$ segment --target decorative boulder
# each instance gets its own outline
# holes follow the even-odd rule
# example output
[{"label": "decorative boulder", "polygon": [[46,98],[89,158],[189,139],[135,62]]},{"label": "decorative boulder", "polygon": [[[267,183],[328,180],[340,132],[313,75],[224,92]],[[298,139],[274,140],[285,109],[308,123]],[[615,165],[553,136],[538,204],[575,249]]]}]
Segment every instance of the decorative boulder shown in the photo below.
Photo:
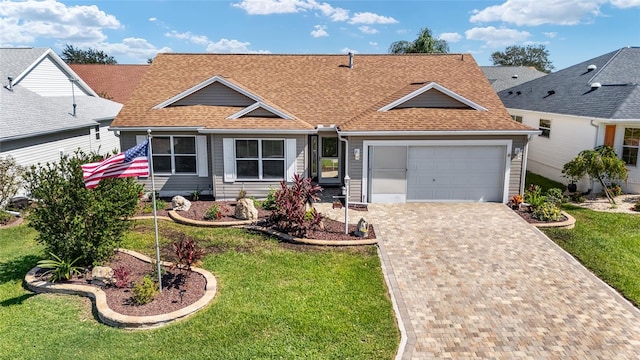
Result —
[{"label": "decorative boulder", "polygon": [[255,208],[253,200],[248,198],[242,198],[237,202],[235,210],[235,214],[234,214],[237,219],[244,220],[258,220],[258,210]]},{"label": "decorative boulder", "polygon": [[369,225],[364,217],[359,220],[357,227],[354,233],[354,235],[358,237],[365,238],[368,236],[368,231]]},{"label": "decorative boulder", "polygon": [[103,287],[104,286],[113,284],[115,282],[113,269],[109,267],[97,266],[92,269],[92,279],[91,283],[95,285]]},{"label": "decorative boulder", "polygon": [[174,211],[186,211],[190,210],[191,202],[185,198],[181,196],[176,196],[172,198],[172,207]]}]

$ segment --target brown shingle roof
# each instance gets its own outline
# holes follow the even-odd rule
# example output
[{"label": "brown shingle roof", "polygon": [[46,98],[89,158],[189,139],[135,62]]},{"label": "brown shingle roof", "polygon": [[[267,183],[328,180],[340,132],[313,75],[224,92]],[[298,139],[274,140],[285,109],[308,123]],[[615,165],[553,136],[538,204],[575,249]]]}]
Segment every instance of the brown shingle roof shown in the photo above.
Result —
[{"label": "brown shingle roof", "polygon": [[134,65],[118,64],[114,65],[96,64],[69,64],[73,71],[82,79],[97,93],[102,97],[124,104],[132,94],[139,82],[147,71],[149,67],[148,65]]},{"label": "brown shingle roof", "polygon": [[[467,54],[371,55],[355,55],[353,69],[348,67],[349,55],[308,55],[160,54],[154,60],[147,73],[112,125],[116,127],[199,126],[211,129],[275,129],[310,130],[319,124],[335,124],[345,131],[378,131],[485,130],[532,130],[512,120],[486,78],[471,56]],[[294,120],[267,118],[226,119],[242,108],[198,105],[153,109],[153,107],[215,76],[221,76],[261,97],[265,103],[294,116]],[[385,112],[376,111],[382,106],[413,91],[430,82],[434,82],[487,109],[483,111],[464,109],[424,108],[393,109]]]}]

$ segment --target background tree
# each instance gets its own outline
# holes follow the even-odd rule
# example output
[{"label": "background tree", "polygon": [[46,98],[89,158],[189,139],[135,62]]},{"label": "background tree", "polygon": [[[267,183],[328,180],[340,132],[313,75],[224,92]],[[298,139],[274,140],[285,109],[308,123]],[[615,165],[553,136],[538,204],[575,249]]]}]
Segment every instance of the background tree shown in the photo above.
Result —
[{"label": "background tree", "polygon": [[67,44],[63,50],[61,58],[67,63],[72,64],[118,64],[114,57],[107,54],[100,50],[90,48],[85,50],[75,47],[71,45]]},{"label": "background tree", "polygon": [[448,43],[444,40],[434,38],[430,29],[425,27],[421,29],[418,34],[418,38],[411,42],[404,40],[393,42],[389,48],[389,53],[397,54],[414,53],[449,53],[449,48]]},{"label": "background tree", "polygon": [[0,210],[5,207],[16,194],[21,187],[23,183],[22,181],[23,167],[19,165],[13,157],[9,156],[5,158],[0,158]]},{"label": "background tree", "polygon": [[506,48],[504,52],[497,51],[491,54],[491,58],[493,65],[524,66],[535,67],[537,70],[548,73],[552,71],[554,67],[548,59],[549,55],[549,52],[544,45],[535,45],[537,46],[528,45],[527,47],[514,45]]},{"label": "background tree", "polygon": [[619,158],[612,147],[602,145],[593,149],[583,150],[573,159],[563,166],[562,173],[564,176],[576,179],[580,179],[587,175],[593,180],[597,180],[601,185],[606,196],[612,204],[616,204],[614,199],[608,188],[613,182],[626,180],[627,174],[626,163]]},{"label": "background tree", "polygon": [[112,256],[124,233],[129,227],[129,223],[126,219],[134,214],[142,188],[133,178],[102,179],[95,189],[85,189],[81,165],[87,163],[100,161],[103,157],[95,153],[87,154],[79,150],[72,156],[63,156],[59,162],[33,166],[24,175],[25,181],[32,197],[38,200],[29,215],[29,225],[38,231],[37,241],[45,246],[45,250],[64,259],[75,259],[80,257],[78,265],[86,266],[98,264]]}]

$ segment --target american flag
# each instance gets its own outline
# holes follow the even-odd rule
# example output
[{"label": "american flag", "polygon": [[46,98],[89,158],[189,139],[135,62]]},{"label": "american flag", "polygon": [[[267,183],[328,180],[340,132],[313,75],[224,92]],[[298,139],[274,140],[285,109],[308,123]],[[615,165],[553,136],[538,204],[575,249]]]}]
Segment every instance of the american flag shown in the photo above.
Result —
[{"label": "american flag", "polygon": [[149,145],[149,140],[144,141],[146,142],[141,143],[130,149],[118,154],[103,160],[99,162],[86,164],[81,166],[83,171],[83,176],[86,188],[92,189],[96,187],[101,179],[106,178],[119,178],[141,176],[149,176],[149,163],[148,159]]}]

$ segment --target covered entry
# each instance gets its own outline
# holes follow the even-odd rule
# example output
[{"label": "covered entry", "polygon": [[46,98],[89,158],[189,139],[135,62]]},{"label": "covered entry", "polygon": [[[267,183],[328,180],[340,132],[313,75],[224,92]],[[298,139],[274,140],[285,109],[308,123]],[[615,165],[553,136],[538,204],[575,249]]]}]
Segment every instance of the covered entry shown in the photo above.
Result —
[{"label": "covered entry", "polygon": [[511,141],[498,140],[494,141],[405,141],[405,145],[400,145],[401,141],[377,141],[365,142],[367,159],[364,164],[366,168],[366,197],[370,203],[387,203],[419,201],[460,201],[503,202],[506,196],[509,174],[509,155],[511,148]]}]

